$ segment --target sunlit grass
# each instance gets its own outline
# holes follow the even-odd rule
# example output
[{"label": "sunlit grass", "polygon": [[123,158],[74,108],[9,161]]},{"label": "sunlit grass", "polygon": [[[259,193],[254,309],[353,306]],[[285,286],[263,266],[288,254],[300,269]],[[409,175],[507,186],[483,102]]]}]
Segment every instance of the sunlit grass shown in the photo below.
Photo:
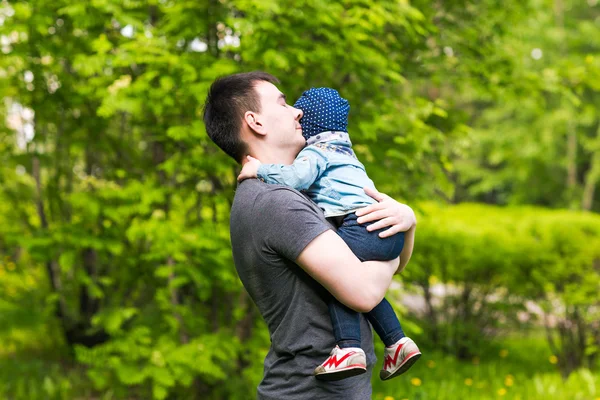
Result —
[{"label": "sunlit grass", "polygon": [[481,357],[466,361],[459,361],[454,358],[435,351],[425,350],[421,359],[404,375],[386,382],[381,382],[374,372],[373,387],[373,399],[378,400],[419,400],[430,399],[434,400],[475,399],[548,400],[546,399],[595,400],[600,397],[600,376],[586,369],[576,371],[564,382],[557,369],[555,359],[542,338],[530,338],[521,339],[508,339],[502,342],[503,348],[498,352],[492,352]]},{"label": "sunlit grass", "polygon": [[[490,351],[466,361],[458,361],[453,357],[431,349],[423,349],[423,356],[416,365],[404,375],[386,382],[379,381],[377,371],[373,375],[373,400],[433,400],[478,399],[545,400],[549,399],[594,400],[600,399],[600,378],[598,373],[583,369],[574,373],[564,382],[556,367],[556,357],[551,353],[542,337],[522,338],[511,338],[500,341],[500,346],[490,346]],[[65,360],[65,349],[60,343],[60,338],[53,336],[50,328],[43,333],[24,330],[0,333],[0,399],[27,400],[115,399],[120,398],[112,392],[99,393],[93,390],[84,370]],[[377,343],[377,352],[381,356],[382,346]]]}]

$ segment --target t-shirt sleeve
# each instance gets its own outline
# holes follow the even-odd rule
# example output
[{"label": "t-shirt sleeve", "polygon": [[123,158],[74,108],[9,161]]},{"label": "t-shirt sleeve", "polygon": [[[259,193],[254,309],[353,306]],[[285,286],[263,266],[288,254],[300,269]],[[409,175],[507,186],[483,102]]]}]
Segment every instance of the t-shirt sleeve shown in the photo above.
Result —
[{"label": "t-shirt sleeve", "polygon": [[270,190],[260,195],[255,202],[253,210],[255,227],[254,231],[256,235],[262,235],[261,242],[265,244],[266,249],[294,262],[307,245],[319,235],[331,228],[319,209],[299,192],[283,187]]}]

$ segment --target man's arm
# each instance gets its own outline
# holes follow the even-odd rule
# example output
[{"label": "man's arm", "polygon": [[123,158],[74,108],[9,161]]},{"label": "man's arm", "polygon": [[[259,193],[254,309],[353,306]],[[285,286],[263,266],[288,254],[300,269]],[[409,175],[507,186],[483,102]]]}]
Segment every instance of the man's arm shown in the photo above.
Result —
[{"label": "man's arm", "polygon": [[384,262],[374,261],[361,263],[346,244],[331,228],[324,218],[321,211],[305,197],[296,191],[285,187],[274,186],[260,195],[259,195],[247,211],[253,215],[253,227],[256,231],[252,238],[257,238],[262,251],[273,252],[296,263],[345,305],[362,312],[371,310],[381,301],[398,266],[398,259]]},{"label": "man's arm", "polygon": [[[271,192],[255,201],[252,212],[257,216],[256,226],[264,226],[266,244],[282,256],[294,261],[338,299],[342,303],[360,312],[369,311],[378,304],[384,296],[398,267],[398,259],[390,261],[369,261],[361,263],[342,239],[330,229],[313,208],[307,205],[307,200],[298,193],[282,188],[277,190],[278,196]],[[392,226],[390,229],[406,230],[414,224],[415,218],[413,210],[390,199],[379,203],[376,212],[386,217],[382,227]],[[262,218],[266,210],[270,210],[269,218]],[[289,229],[293,225],[298,225],[297,229]],[[366,218],[372,217],[373,211]],[[411,226],[405,228],[406,223]],[[385,195],[374,192],[381,196]]]},{"label": "man's arm", "polygon": [[318,236],[309,243],[299,255],[296,261],[304,270],[328,290],[337,300],[358,312],[368,312],[381,302],[391,282],[392,278],[398,267],[398,259],[390,261],[371,261],[361,262],[353,253],[343,240],[331,229]]},{"label": "man's arm", "polygon": [[404,245],[401,253],[399,257],[400,261],[396,274],[401,273],[408,263],[411,257],[413,251],[415,235],[416,225],[413,225],[409,230],[405,232]]},{"label": "man's arm", "polygon": [[360,262],[339,236],[332,231],[328,231],[313,239],[300,254],[296,262],[342,303],[356,311],[363,312],[369,311],[382,300],[391,282],[393,274],[400,272],[407,264],[412,254],[416,227],[416,217],[413,210],[409,206],[399,203],[388,196],[373,189],[365,188],[366,193],[379,202],[364,208],[356,212],[359,217],[359,223],[378,221],[368,227],[369,232],[374,229],[390,228],[380,233],[380,237],[388,237],[400,232],[406,231],[404,248],[400,256],[400,263],[398,267],[398,259],[386,262],[372,261]]}]

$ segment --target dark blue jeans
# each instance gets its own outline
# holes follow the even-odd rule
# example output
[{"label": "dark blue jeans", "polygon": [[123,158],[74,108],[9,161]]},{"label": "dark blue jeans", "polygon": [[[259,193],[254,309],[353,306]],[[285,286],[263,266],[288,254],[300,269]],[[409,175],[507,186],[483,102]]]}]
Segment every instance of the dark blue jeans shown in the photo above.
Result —
[{"label": "dark blue jeans", "polygon": [[[356,214],[352,213],[345,216],[341,225],[338,229],[338,234],[361,261],[381,261],[394,259],[399,256],[404,244],[404,231],[391,237],[383,239],[377,235],[383,230],[370,232],[365,229],[370,223],[358,225]],[[329,307],[335,338],[339,348],[360,347],[360,328],[359,313],[345,306],[332,297]],[[378,335],[386,346],[390,346],[404,336],[400,323],[391,305],[387,300],[383,299],[376,307],[365,315],[372,325]]]}]

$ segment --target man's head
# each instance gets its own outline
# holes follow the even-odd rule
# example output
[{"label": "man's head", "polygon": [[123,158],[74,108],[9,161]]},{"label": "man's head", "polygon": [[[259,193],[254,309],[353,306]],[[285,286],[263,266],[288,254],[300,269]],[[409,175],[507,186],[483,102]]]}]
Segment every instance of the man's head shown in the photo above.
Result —
[{"label": "man's head", "polygon": [[340,131],[347,132],[348,116],[350,107],[348,101],[340,96],[338,92],[334,89],[328,88],[311,88],[303,93],[293,106],[303,111],[303,117],[301,123],[303,136],[307,140],[311,137],[326,131]]},{"label": "man's head", "polygon": [[[263,72],[251,72],[231,75],[217,79],[210,87],[204,108],[204,120],[209,137],[224,151],[239,163],[243,161],[245,155],[250,154],[266,162],[287,162],[292,151],[299,152],[304,144],[300,126],[298,122],[302,115],[301,111],[287,105],[285,97],[274,84],[279,82],[274,76]],[[278,161],[281,152],[290,154],[285,159]]]}]

